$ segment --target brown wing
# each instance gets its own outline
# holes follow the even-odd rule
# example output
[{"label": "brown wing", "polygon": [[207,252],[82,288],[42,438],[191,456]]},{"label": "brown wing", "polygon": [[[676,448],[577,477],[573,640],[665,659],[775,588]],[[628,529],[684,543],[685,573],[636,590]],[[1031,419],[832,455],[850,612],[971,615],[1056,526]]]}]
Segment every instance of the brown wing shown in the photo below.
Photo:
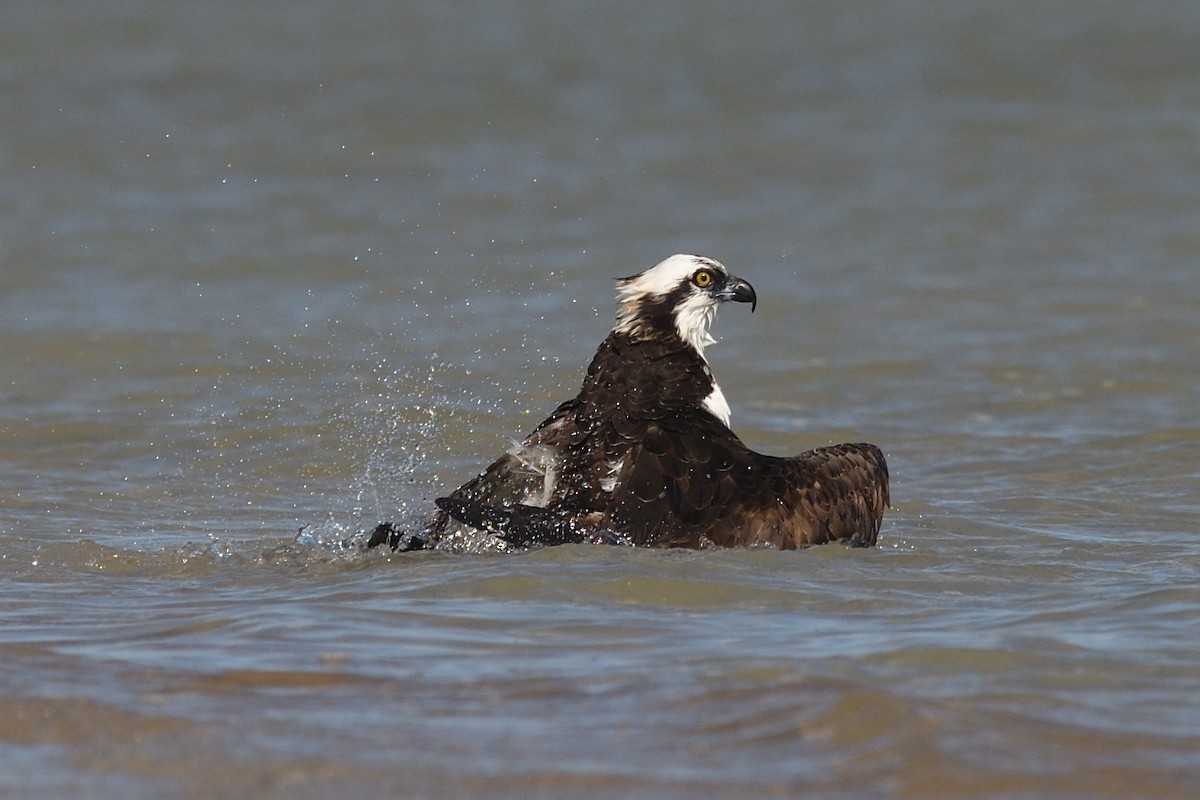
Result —
[{"label": "brown wing", "polygon": [[840,540],[855,546],[873,546],[876,542],[883,515],[890,501],[886,460],[878,447],[863,442],[819,448],[790,458],[773,459],[762,457],[759,481],[746,480],[746,494],[760,504],[775,502],[760,515],[754,540],[767,541],[786,549]]},{"label": "brown wing", "polygon": [[627,534],[637,544],[684,547],[749,545],[762,542],[786,549],[839,540],[862,546],[874,545],[888,500],[888,477],[885,459],[877,447],[867,444],[847,444],[813,450],[791,458],[765,456],[748,449],[735,434],[706,412],[695,410],[648,422],[640,442],[631,450],[618,478],[608,514],[609,525]]}]

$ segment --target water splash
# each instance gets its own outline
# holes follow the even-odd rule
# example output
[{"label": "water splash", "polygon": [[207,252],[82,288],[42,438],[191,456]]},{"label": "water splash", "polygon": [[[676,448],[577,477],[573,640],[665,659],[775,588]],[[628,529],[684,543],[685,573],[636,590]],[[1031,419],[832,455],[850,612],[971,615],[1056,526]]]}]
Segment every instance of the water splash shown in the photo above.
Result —
[{"label": "water splash", "polygon": [[351,399],[340,403],[334,413],[334,425],[340,444],[339,448],[357,468],[349,490],[352,501],[349,516],[359,528],[369,531],[378,522],[389,519],[402,528],[419,528],[425,515],[432,509],[432,499],[440,484],[437,472],[437,455],[446,450],[443,438],[445,430],[454,414],[454,404],[438,377],[446,365],[431,361],[415,369],[394,369],[386,359],[376,359],[359,384],[342,396]]}]

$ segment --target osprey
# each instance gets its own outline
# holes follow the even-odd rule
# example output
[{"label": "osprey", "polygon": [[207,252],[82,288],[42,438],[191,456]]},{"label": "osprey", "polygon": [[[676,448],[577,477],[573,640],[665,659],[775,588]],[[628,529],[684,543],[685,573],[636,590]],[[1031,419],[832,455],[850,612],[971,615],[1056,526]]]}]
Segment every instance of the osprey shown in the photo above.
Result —
[{"label": "osprey", "polygon": [[730,409],[704,357],[717,307],[728,301],[756,304],[755,289],[714,260],[696,255],[675,255],[639,274],[618,280],[618,309],[614,326],[592,360],[578,395],[562,404],[525,439],[447,497],[440,499],[423,532],[407,535],[386,522],[376,528],[367,545],[409,550],[435,546],[462,531],[485,531],[512,546],[590,541],[664,547],[717,547],[765,544],[788,550],[837,540],[861,547],[875,544],[889,496],[887,465],[879,447],[863,443],[828,446],[787,458],[760,454],[747,447],[729,427]]}]

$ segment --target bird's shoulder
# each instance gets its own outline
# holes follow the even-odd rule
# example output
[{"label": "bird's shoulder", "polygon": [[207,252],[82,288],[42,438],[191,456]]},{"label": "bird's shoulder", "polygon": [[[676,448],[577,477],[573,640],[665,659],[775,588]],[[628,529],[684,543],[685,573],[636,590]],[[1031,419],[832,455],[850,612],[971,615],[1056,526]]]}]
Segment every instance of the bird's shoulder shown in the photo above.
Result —
[{"label": "bird's shoulder", "polygon": [[589,366],[579,396],[578,413],[589,418],[605,418],[612,414],[661,416],[662,412],[681,411],[689,406],[698,406],[712,391],[715,382],[707,365],[697,352],[677,339],[636,339],[612,333],[601,345]]}]

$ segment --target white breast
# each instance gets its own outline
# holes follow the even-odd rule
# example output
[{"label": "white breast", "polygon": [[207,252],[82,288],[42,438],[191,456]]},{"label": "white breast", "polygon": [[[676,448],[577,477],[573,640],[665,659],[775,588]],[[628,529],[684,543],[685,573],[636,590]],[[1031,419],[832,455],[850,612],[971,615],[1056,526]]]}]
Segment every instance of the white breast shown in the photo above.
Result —
[{"label": "white breast", "polygon": [[731,410],[719,386],[714,380],[711,392],[702,402],[702,406],[708,411],[723,422],[728,427],[730,424],[731,414]]}]

